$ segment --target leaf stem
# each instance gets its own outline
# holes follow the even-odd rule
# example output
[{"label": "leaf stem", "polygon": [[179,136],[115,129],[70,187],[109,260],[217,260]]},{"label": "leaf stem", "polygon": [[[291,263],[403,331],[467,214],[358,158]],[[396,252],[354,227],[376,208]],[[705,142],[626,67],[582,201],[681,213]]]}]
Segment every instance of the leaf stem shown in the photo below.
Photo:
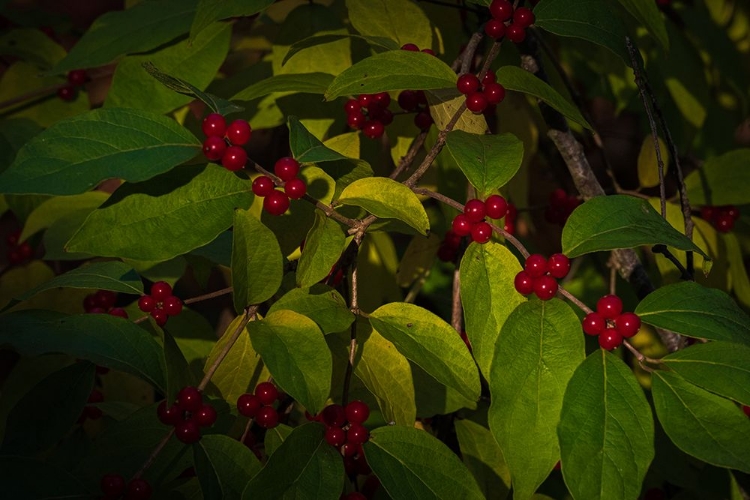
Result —
[{"label": "leaf stem", "polygon": [[190,298],[183,301],[184,304],[187,305],[198,302],[211,299],[217,297],[231,293],[232,293],[233,289],[232,287],[229,287],[219,290],[206,294]]}]

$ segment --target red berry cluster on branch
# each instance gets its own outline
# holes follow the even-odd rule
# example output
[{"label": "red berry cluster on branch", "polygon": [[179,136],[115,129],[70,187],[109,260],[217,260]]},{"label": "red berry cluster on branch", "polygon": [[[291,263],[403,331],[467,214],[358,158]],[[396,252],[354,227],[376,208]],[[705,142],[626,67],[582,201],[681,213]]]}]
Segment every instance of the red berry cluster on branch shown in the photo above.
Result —
[{"label": "red berry cluster on branch", "polygon": [[524,41],[526,37],[526,29],[535,22],[535,17],[532,11],[525,7],[519,7],[515,9],[510,1],[506,0],[493,0],[489,7],[492,18],[485,25],[485,33],[490,37],[496,40],[506,37],[511,41],[515,43],[520,43]]},{"label": "red berry cluster on branch", "polygon": [[149,313],[154,319],[159,326],[165,326],[169,316],[176,316],[182,311],[183,305],[182,300],[172,294],[172,287],[164,281],[160,281],[153,284],[151,288],[150,295],[142,295],[137,303],[141,311]]},{"label": "red berry cluster on branch", "polygon": [[464,213],[456,216],[452,222],[452,230],[455,235],[462,237],[471,235],[472,241],[482,244],[486,243],[491,239],[492,229],[490,225],[485,220],[485,216],[494,219],[499,219],[507,214],[508,205],[505,199],[499,195],[491,195],[484,202],[478,199],[472,199],[467,201],[464,207]]},{"label": "red berry cluster on branch", "polygon": [[739,209],[732,205],[726,205],[722,206],[703,206],[700,211],[700,217],[711,223],[714,228],[719,232],[726,233],[732,230],[736,221],[739,219],[740,215]]},{"label": "red berry cluster on branch", "polygon": [[505,98],[505,89],[501,84],[497,83],[495,73],[490,71],[485,76],[481,83],[476,75],[469,73],[461,75],[457,81],[457,88],[462,94],[466,95],[466,105],[469,110],[476,114],[482,113],[490,106],[499,104]]},{"label": "red berry cluster on branch", "polygon": [[237,401],[237,408],[239,413],[244,416],[250,418],[254,418],[256,423],[261,427],[268,429],[276,427],[279,422],[279,416],[277,411],[272,405],[279,397],[279,393],[277,388],[272,382],[261,382],[255,389],[254,394],[245,393],[240,396]]},{"label": "red berry cluster on branch", "polygon": [[128,315],[124,309],[119,307],[114,307],[117,297],[117,293],[107,290],[98,290],[97,292],[87,295],[84,299],[83,306],[86,313],[95,314],[101,314],[105,313],[127,319]]},{"label": "red berry cluster on branch", "polygon": [[549,199],[549,205],[544,214],[547,221],[554,224],[564,225],[570,215],[583,202],[576,197],[568,195],[563,189],[559,188],[550,193]]},{"label": "red berry cluster on branch", "polygon": [[388,109],[391,99],[387,91],[375,94],[361,94],[355,99],[350,99],[345,103],[344,108],[347,114],[347,123],[352,129],[362,130],[365,136],[372,139],[380,138],[383,134],[386,126],[391,124],[393,120],[393,113]]},{"label": "red berry cluster on branch", "polygon": [[358,400],[347,403],[346,407],[336,404],[328,405],[317,417],[308,417],[314,420],[322,422],[326,427],[325,438],[328,444],[340,451],[344,457],[347,476],[352,476],[358,474],[369,474],[371,471],[364,458],[362,444],[369,440],[369,432],[363,425],[369,417],[370,411],[368,404]]},{"label": "red berry cluster on branch", "polygon": [[617,295],[607,295],[600,298],[597,303],[596,312],[592,312],[586,315],[582,322],[582,329],[587,335],[598,336],[599,345],[604,349],[612,350],[620,346],[625,338],[630,338],[638,333],[641,323],[639,316],[631,312],[622,313],[623,305],[622,301]]},{"label": "red berry cluster on branch", "polygon": [[[428,103],[424,91],[420,90],[405,90],[400,92],[397,99],[399,107],[407,113],[415,112],[414,123],[416,127],[423,131],[427,131],[434,122],[429,110]],[[420,49],[415,44],[407,43],[400,48],[404,50],[417,52]],[[435,52],[430,49],[423,49],[420,51],[435,56]]]},{"label": "red berry cluster on branch", "polygon": [[307,187],[304,181],[298,177],[300,170],[300,164],[293,157],[283,157],[276,161],[274,168],[275,175],[284,181],[283,192],[275,189],[275,182],[269,177],[264,175],[258,177],[253,181],[252,188],[253,192],[256,196],[263,197],[263,207],[269,214],[279,216],[286,212],[290,205],[290,199],[301,199],[306,193]]},{"label": "red berry cluster on branch", "polygon": [[218,162],[227,169],[231,171],[236,171],[244,168],[247,160],[247,154],[242,146],[249,142],[252,134],[251,126],[247,121],[239,119],[228,125],[223,115],[216,113],[211,113],[204,118],[202,125],[202,130],[207,139],[203,142],[203,153],[208,160]]},{"label": "red berry cluster on branch", "polygon": [[174,426],[177,439],[186,444],[195,443],[201,439],[201,427],[210,427],[217,421],[217,413],[213,406],[203,403],[201,392],[195,387],[187,386],[180,390],[174,404],[168,407],[166,400],[162,401],[157,409],[157,415],[162,424]]},{"label": "red berry cluster on branch", "polygon": [[103,494],[102,500],[114,500],[122,498],[126,500],[148,500],[152,494],[152,489],[149,483],[145,480],[141,478],[135,478],[126,484],[125,478],[119,474],[106,474],[102,476],[100,483],[100,488]]},{"label": "red berry cluster on branch", "polygon": [[568,273],[570,269],[570,260],[563,254],[558,253],[552,255],[548,260],[542,254],[533,254],[528,257],[525,262],[524,269],[517,274],[514,280],[514,285],[516,290],[523,295],[528,295],[533,292],[540,300],[550,300],[555,296],[558,290],[558,284],[556,280],[564,278]]},{"label": "red berry cluster on branch", "polygon": [[82,69],[78,69],[68,72],[67,77],[67,84],[64,86],[58,89],[57,94],[60,99],[66,101],[71,101],[75,99],[76,95],[76,88],[84,85],[88,80],[88,76],[86,70]]},{"label": "red berry cluster on branch", "polygon": [[33,249],[27,240],[19,244],[19,242],[21,231],[17,230],[9,235],[6,239],[7,247],[8,245],[7,256],[9,264],[14,265],[20,264],[30,259],[33,255]]}]

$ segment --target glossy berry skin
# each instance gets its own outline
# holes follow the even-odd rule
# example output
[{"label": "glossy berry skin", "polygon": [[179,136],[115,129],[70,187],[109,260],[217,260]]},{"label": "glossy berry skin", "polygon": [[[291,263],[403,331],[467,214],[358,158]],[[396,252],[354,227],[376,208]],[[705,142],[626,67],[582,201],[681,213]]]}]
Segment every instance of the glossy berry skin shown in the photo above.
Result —
[{"label": "glossy berry skin", "polygon": [[531,10],[525,7],[518,7],[513,14],[513,24],[521,27],[526,28],[532,25],[535,21],[535,16]]},{"label": "glossy berry skin", "polygon": [[87,75],[86,70],[80,69],[76,70],[68,71],[67,78],[68,82],[72,85],[77,86],[81,86],[85,84],[87,80]]},{"label": "glossy berry skin", "polygon": [[348,113],[347,118],[347,125],[354,129],[361,129],[364,125],[366,121],[365,115],[360,111],[355,111],[357,112]]},{"label": "glossy berry skin", "polygon": [[275,185],[272,179],[267,176],[263,175],[258,177],[253,181],[252,186],[252,190],[255,195],[261,197],[265,197],[275,190]]},{"label": "glossy berry skin", "polygon": [[414,122],[415,126],[421,130],[424,131],[428,130],[434,122],[429,112],[427,111],[421,111],[415,115]]},{"label": "glossy berry skin", "polygon": [[333,404],[326,407],[321,413],[321,419],[324,424],[330,427],[342,427],[346,422],[346,416],[345,409],[341,405]]},{"label": "glossy berry skin", "polygon": [[418,52],[419,50],[418,46],[412,43],[406,43],[408,44],[404,44],[401,48],[401,50],[412,51]]},{"label": "glossy berry skin", "polygon": [[471,223],[481,222],[484,218],[486,213],[485,203],[480,200],[476,199],[472,199],[467,201],[464,207],[464,213]]},{"label": "glossy berry skin", "polygon": [[484,28],[485,34],[489,37],[493,39],[498,40],[504,37],[506,32],[506,27],[503,22],[493,18],[487,21]]},{"label": "glossy berry skin", "polygon": [[537,278],[542,276],[546,274],[549,270],[547,260],[545,257],[540,254],[531,254],[526,260],[524,266],[524,270],[533,278]]},{"label": "glossy berry skin", "polygon": [[468,95],[466,99],[466,105],[469,110],[476,114],[480,114],[485,110],[488,105],[487,99],[482,92],[475,92]]},{"label": "glossy berry skin", "polygon": [[326,429],[325,435],[325,439],[328,444],[336,448],[341,447],[346,441],[347,433],[342,428],[338,427],[330,427]]},{"label": "glossy berry skin", "polygon": [[255,418],[256,423],[261,427],[268,429],[276,427],[279,419],[277,411],[273,407],[269,406],[264,406],[260,408]]},{"label": "glossy berry skin", "polygon": [[492,219],[500,219],[505,216],[507,209],[507,203],[504,197],[495,194],[488,197],[485,201],[485,210],[486,216]]},{"label": "glossy berry skin", "polygon": [[202,132],[208,137],[216,137],[223,138],[227,128],[225,118],[221,114],[215,113],[211,113],[205,117],[202,123]]},{"label": "glossy berry skin", "polygon": [[459,91],[463,94],[467,95],[478,91],[481,85],[479,80],[474,74],[468,73],[460,76],[457,81],[457,87]]},{"label": "glossy berry skin", "polygon": [[154,308],[150,313],[150,314],[157,324],[160,327],[165,325],[168,319],[168,316],[165,311],[161,308]]},{"label": "glossy berry skin", "polygon": [[710,206],[703,206],[700,210],[700,215],[704,220],[711,221],[718,215],[718,211],[716,207]]},{"label": "glossy berry skin", "polygon": [[227,127],[226,134],[227,139],[235,146],[241,146],[249,142],[252,134],[252,130],[250,124],[244,120],[239,119],[234,121]]},{"label": "glossy berry skin", "polygon": [[507,0],[493,0],[489,7],[492,17],[500,21],[506,21],[512,17],[513,13],[513,7],[511,2]]},{"label": "glossy berry skin", "polygon": [[344,107],[344,109],[347,114],[360,111],[361,107],[358,100],[356,99],[349,99],[345,102]]},{"label": "glossy berry skin", "polygon": [[525,271],[520,271],[516,276],[514,280],[514,286],[517,292],[523,295],[528,295],[532,293],[534,289],[533,285],[534,279]]},{"label": "glossy berry skin", "polygon": [[287,196],[291,199],[301,199],[306,194],[307,188],[305,183],[302,179],[297,178],[289,180],[285,183],[284,190]]},{"label": "glossy berry skin", "polygon": [[94,295],[94,299],[99,307],[107,310],[114,306],[117,297],[115,293],[111,291],[107,290],[98,290]]},{"label": "glossy berry skin", "polygon": [[175,405],[173,405],[168,407],[165,399],[159,405],[157,409],[157,415],[159,419],[163,424],[175,426],[174,425],[181,420],[181,415],[182,411]]},{"label": "glossy berry skin", "polygon": [[377,104],[382,108],[387,108],[391,102],[391,98],[389,92],[381,92],[374,95],[374,99]]},{"label": "glossy berry skin", "polygon": [[599,335],[598,339],[600,347],[606,350],[612,350],[616,348],[622,344],[623,338],[615,329],[607,328]]},{"label": "glossy berry skin", "polygon": [[750,406],[744,405],[742,407],[743,412],[749,417],[750,417]]},{"label": "glossy berry skin", "polygon": [[229,146],[223,154],[221,161],[222,166],[228,170],[233,171],[237,171],[245,167],[247,159],[247,153],[241,146]]},{"label": "glossy berry skin", "polygon": [[738,208],[732,205],[728,205],[723,208],[723,212],[729,215],[732,219],[736,221],[740,218],[740,212]]},{"label": "glossy berry skin", "polygon": [[412,90],[405,90],[398,94],[398,105],[405,111],[410,112],[416,110],[419,104],[416,92]]},{"label": "glossy berry skin", "polygon": [[277,176],[285,182],[290,180],[296,178],[300,170],[300,165],[298,161],[291,157],[283,157],[276,161],[274,167],[274,171]]},{"label": "glossy berry skin", "polygon": [[166,298],[163,302],[163,309],[165,313],[169,316],[175,316],[180,314],[183,308],[183,304],[182,300],[175,296],[171,296]]},{"label": "glossy berry skin", "polygon": [[148,295],[144,295],[139,298],[138,302],[138,306],[141,311],[145,312],[149,312],[153,311],[156,306],[156,300],[152,296]]},{"label": "glossy berry skin", "polygon": [[507,27],[506,33],[506,37],[511,41],[518,44],[524,41],[526,37],[526,33],[525,28],[515,24],[512,24]]},{"label": "glossy berry skin", "polygon": [[242,394],[237,401],[237,408],[239,413],[244,416],[249,418],[255,417],[258,411],[263,405],[258,397],[253,394]]},{"label": "glossy berry skin", "polygon": [[187,420],[182,420],[175,425],[175,436],[180,441],[187,444],[191,444],[200,440],[201,434],[198,423],[192,419]]},{"label": "glossy berry skin", "polygon": [[636,335],[640,329],[641,323],[639,316],[631,312],[624,312],[615,319],[615,328],[620,335],[625,338],[630,338]]},{"label": "glossy berry skin", "polygon": [[558,284],[556,280],[550,276],[546,275],[534,279],[533,290],[536,296],[542,301],[551,300],[555,296],[558,290]]},{"label": "glossy berry skin", "polygon": [[729,214],[725,212],[721,212],[716,216],[714,221],[714,225],[717,231],[724,233],[730,232],[733,228],[735,219]]},{"label": "glossy berry skin", "polygon": [[358,444],[362,444],[369,439],[369,432],[365,427],[360,424],[352,423],[347,431],[347,443]]},{"label": "glossy berry skin", "polygon": [[592,312],[587,314],[584,318],[582,322],[582,328],[584,332],[588,335],[595,336],[601,334],[605,330],[606,326],[606,322],[605,318],[596,312]]},{"label": "glossy berry skin", "polygon": [[217,413],[214,407],[205,403],[193,416],[196,423],[201,427],[205,427],[212,426],[216,422],[217,418]]},{"label": "glossy berry skin", "polygon": [[484,86],[483,93],[489,104],[498,104],[504,100],[505,96],[505,88],[501,84],[497,83],[489,83]]},{"label": "glossy berry skin", "polygon": [[70,101],[74,100],[76,95],[75,88],[71,85],[67,85],[62,87],[57,91],[57,95],[61,100],[66,101]]},{"label": "glossy berry skin", "polygon": [[220,137],[211,136],[204,141],[202,149],[204,156],[211,161],[217,161],[222,158],[227,149],[227,145],[224,139]]},{"label": "glossy berry skin", "polygon": [[126,490],[126,482],[123,476],[119,474],[106,474],[101,477],[100,487],[103,494],[108,497],[119,497]]},{"label": "glossy berry skin", "polygon": [[566,255],[559,253],[551,255],[547,262],[548,267],[550,275],[555,278],[560,279],[564,278],[568,273],[570,269],[570,261]]},{"label": "glossy berry skin", "polygon": [[179,391],[176,400],[176,404],[181,410],[185,411],[194,412],[200,409],[203,404],[201,392],[195,387],[191,386],[186,386]]},{"label": "glossy berry skin", "polygon": [[128,483],[126,496],[125,497],[126,500],[148,500],[152,494],[152,489],[149,483],[145,480],[141,478],[135,478]]},{"label": "glossy berry skin", "polygon": [[355,400],[347,404],[345,408],[346,419],[351,423],[363,424],[369,417],[370,413],[369,406],[365,403],[359,400]]},{"label": "glossy berry skin", "polygon": [[471,232],[471,236],[473,241],[480,244],[484,244],[491,240],[492,232],[492,227],[486,222],[482,221],[477,223],[472,227]]},{"label": "glossy berry skin", "polygon": [[255,394],[263,405],[270,405],[275,402],[279,395],[278,390],[274,384],[270,382],[262,382],[256,387],[254,392]]},{"label": "glossy berry skin", "polygon": [[421,52],[434,56],[436,55],[434,51],[432,49],[426,48],[424,49],[422,49]]},{"label": "glossy berry skin", "polygon": [[126,311],[122,308],[116,307],[118,308],[113,308],[109,310],[108,314],[110,315],[128,319],[128,315]]},{"label": "glossy berry skin", "polygon": [[471,230],[473,225],[466,215],[460,214],[453,219],[452,224],[452,231],[456,234],[462,237],[471,234]]},{"label": "glossy berry skin", "polygon": [[601,297],[597,303],[596,309],[599,314],[606,319],[613,320],[617,318],[621,314],[623,306],[621,299],[615,295],[608,295]]},{"label": "glossy berry skin", "polygon": [[162,301],[168,297],[172,295],[172,288],[167,282],[159,281],[154,283],[151,287],[150,294],[156,301]]},{"label": "glossy berry skin", "polygon": [[264,198],[263,205],[264,208],[269,214],[279,216],[286,212],[290,206],[289,198],[286,194],[275,189],[271,194]]},{"label": "glossy berry skin", "polygon": [[380,121],[374,120],[367,120],[362,128],[362,130],[366,137],[371,139],[375,139],[379,138],[383,135],[384,131],[384,125]]}]

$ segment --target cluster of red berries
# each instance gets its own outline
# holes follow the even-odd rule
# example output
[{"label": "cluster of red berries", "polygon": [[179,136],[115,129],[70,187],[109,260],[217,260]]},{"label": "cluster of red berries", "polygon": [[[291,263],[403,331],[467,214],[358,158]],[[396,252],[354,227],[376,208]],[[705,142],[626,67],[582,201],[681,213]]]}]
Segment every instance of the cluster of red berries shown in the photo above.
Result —
[{"label": "cluster of red berries", "polygon": [[457,215],[452,222],[452,230],[458,237],[471,236],[472,241],[482,244],[486,243],[490,240],[492,233],[492,227],[484,220],[486,216],[492,219],[500,219],[508,214],[508,205],[505,199],[499,195],[492,195],[484,201],[477,199],[468,200],[465,205],[463,214]]},{"label": "cluster of red berries", "polygon": [[9,235],[6,239],[7,247],[8,245],[7,256],[9,264],[14,265],[20,264],[30,259],[33,255],[33,249],[27,240],[20,244],[19,242],[21,231],[17,230]]},{"label": "cluster of red berries", "polygon": [[599,345],[606,350],[613,350],[622,344],[624,338],[630,338],[638,333],[641,323],[639,316],[631,312],[622,313],[623,303],[617,295],[607,295],[600,298],[597,303],[596,312],[592,312],[586,315],[581,323],[584,333],[594,336],[598,336]]},{"label": "cluster of red berries", "polygon": [[476,114],[481,114],[490,106],[499,104],[505,97],[505,88],[496,81],[496,74],[490,70],[484,77],[481,83],[476,75],[469,73],[461,75],[457,81],[457,87],[460,92],[466,96],[466,105],[469,110]]},{"label": "cluster of red berries", "polygon": [[290,205],[290,199],[298,199],[303,198],[307,191],[307,187],[304,181],[298,177],[300,170],[300,165],[298,161],[291,157],[284,157],[276,161],[274,168],[274,174],[284,182],[283,191],[276,190],[274,181],[269,176],[263,175],[258,177],[253,181],[252,190],[255,195],[264,198],[263,203],[263,207],[269,214],[279,216],[286,212]]},{"label": "cluster of red berries", "polygon": [[356,98],[347,100],[344,106],[347,116],[347,123],[351,128],[362,131],[364,135],[371,139],[376,139],[381,137],[385,130],[385,126],[390,125],[393,120],[393,114],[388,108],[391,100],[390,95],[386,92],[382,92],[375,94],[361,94]]},{"label": "cluster of red berries", "polygon": [[244,416],[250,418],[254,418],[256,423],[261,427],[267,429],[273,428],[277,426],[279,422],[279,416],[277,411],[272,405],[279,397],[279,392],[276,386],[270,382],[262,382],[256,386],[254,394],[245,393],[240,396],[237,401],[237,408],[239,413]]},{"label": "cluster of red berries", "polygon": [[95,314],[108,314],[128,319],[128,314],[124,309],[119,307],[114,307],[117,297],[117,293],[107,290],[98,290],[97,292],[87,295],[84,299],[83,306],[86,313]]},{"label": "cluster of red berries", "polygon": [[[414,123],[416,127],[423,131],[427,131],[434,122],[429,110],[428,103],[424,91],[420,90],[405,90],[400,92],[397,99],[399,107],[407,113],[415,112]],[[401,50],[412,51],[416,52],[421,50],[415,44],[407,43],[401,47]],[[420,51],[435,56],[435,52],[430,49],[423,49]]]},{"label": "cluster of red berries", "polygon": [[525,260],[524,269],[517,274],[514,280],[514,285],[516,290],[523,295],[528,295],[533,292],[539,299],[544,301],[552,299],[556,294],[558,290],[558,284],[556,280],[564,278],[568,273],[570,269],[570,260],[563,254],[558,253],[552,255],[548,260],[542,254],[532,254]]},{"label": "cluster of red berries", "polygon": [[101,418],[103,414],[102,410],[95,406],[89,406],[92,404],[100,403],[104,401],[104,397],[101,391],[93,389],[89,396],[81,414],[78,419],[78,424],[83,423],[86,419],[97,420]]},{"label": "cluster of red berries", "polygon": [[225,117],[218,113],[211,113],[204,118],[202,125],[202,130],[207,139],[203,142],[203,153],[208,160],[218,162],[227,169],[231,171],[236,171],[244,168],[247,160],[247,154],[243,147],[250,139],[252,134],[251,126],[247,121],[239,119],[227,125]]},{"label": "cluster of red berries", "polygon": [[176,316],[182,311],[183,305],[182,300],[172,294],[172,287],[167,283],[163,281],[153,283],[149,295],[142,295],[138,302],[138,306],[141,311],[148,313],[153,317],[158,326],[165,326],[169,316]]},{"label": "cluster of red berries", "polygon": [[544,214],[547,221],[554,224],[564,225],[572,212],[583,202],[576,197],[568,195],[563,189],[559,188],[553,191],[549,197],[549,205]]},{"label": "cluster of red berries", "polygon": [[71,70],[67,75],[67,84],[59,89],[58,88],[57,94],[60,99],[66,101],[71,101],[75,99],[76,95],[76,88],[84,85],[88,80],[88,75],[84,69]]},{"label": "cluster of red berries", "polygon": [[201,439],[201,427],[210,427],[217,421],[217,413],[213,406],[203,403],[201,392],[196,387],[188,386],[181,389],[173,405],[168,407],[166,400],[162,401],[157,409],[157,415],[162,424],[174,426],[177,439],[184,443],[189,444],[195,443]]},{"label": "cluster of red berries", "polygon": [[535,22],[535,17],[533,13],[530,9],[523,7],[519,7],[514,10],[512,3],[508,0],[493,0],[489,7],[492,18],[485,25],[485,33],[490,37],[496,40],[500,40],[504,37],[515,43],[520,43],[524,41],[526,37],[526,29]]},{"label": "cluster of red berries", "polygon": [[727,205],[723,206],[703,206],[700,211],[701,218],[711,223],[714,228],[719,232],[726,233],[732,230],[736,221],[739,219],[740,215],[739,209],[732,205]]},{"label": "cluster of red berries", "polygon": [[351,477],[360,474],[365,475],[372,472],[367,464],[363,454],[362,445],[369,440],[369,432],[363,425],[369,417],[370,413],[369,406],[364,402],[357,400],[348,403],[346,407],[336,404],[329,405],[318,415],[314,417],[307,415],[309,419],[323,423],[326,427],[325,437],[326,442],[341,452],[344,458],[346,474]]},{"label": "cluster of red berries", "polygon": [[149,483],[145,480],[141,478],[134,478],[128,484],[122,475],[118,474],[106,474],[101,478],[100,487],[103,494],[102,500],[114,500],[122,498],[126,500],[148,500],[152,494],[152,489]]}]

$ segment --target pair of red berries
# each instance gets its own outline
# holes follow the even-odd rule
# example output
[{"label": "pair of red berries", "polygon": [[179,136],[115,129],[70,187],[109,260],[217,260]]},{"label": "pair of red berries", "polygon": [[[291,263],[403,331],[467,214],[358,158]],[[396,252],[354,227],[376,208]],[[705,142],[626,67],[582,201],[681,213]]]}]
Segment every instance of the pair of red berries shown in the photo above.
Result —
[{"label": "pair of red berries", "polygon": [[[415,44],[411,43],[407,43],[403,45],[402,44],[401,50],[409,51],[418,52],[420,51],[419,47]],[[421,48],[421,52],[434,56],[436,56],[435,52],[432,49],[426,48],[422,49]]]},{"label": "pair of red berries", "polygon": [[284,157],[276,161],[274,168],[274,174],[284,182],[284,192],[276,190],[274,181],[269,177],[265,175],[259,176],[253,181],[252,190],[255,195],[264,198],[263,203],[263,208],[272,215],[279,216],[286,212],[290,205],[290,199],[301,199],[306,193],[307,187],[304,181],[298,177],[300,170],[300,163],[291,157]]},{"label": "pair of red berries", "polygon": [[352,456],[358,452],[358,448],[369,439],[369,432],[363,425],[369,417],[370,413],[369,406],[364,402],[357,400],[348,403],[346,407],[336,404],[329,405],[314,419],[323,423],[326,427],[325,438],[328,444],[341,451],[345,457]]},{"label": "pair of red berries", "polygon": [[570,215],[578,206],[582,204],[581,200],[574,196],[569,196],[563,189],[559,188],[553,191],[549,197],[549,206],[545,212],[545,219],[552,224],[564,225]]},{"label": "pair of red berries", "polygon": [[88,398],[87,403],[78,419],[78,423],[83,423],[86,419],[97,420],[103,416],[103,413],[101,409],[95,406],[89,406],[92,404],[100,403],[104,401],[104,397],[101,391],[93,389]]},{"label": "pair of red berries", "polygon": [[108,290],[99,290],[92,294],[88,294],[84,299],[83,306],[86,313],[95,314],[101,314],[105,313],[127,319],[128,315],[124,309],[119,307],[114,307],[117,297],[116,293]]},{"label": "pair of red berries", "polygon": [[631,312],[622,313],[623,305],[622,301],[617,295],[607,295],[600,298],[597,303],[596,312],[592,312],[586,315],[581,323],[584,333],[594,336],[598,336],[598,340],[601,347],[606,350],[612,350],[621,345],[625,338],[630,338],[638,333],[641,323],[639,316]]},{"label": "pair of red berries", "polygon": [[511,41],[515,43],[520,43],[524,41],[526,37],[526,29],[535,22],[535,17],[533,13],[530,9],[523,7],[514,9],[512,3],[507,0],[493,0],[489,7],[492,18],[485,25],[485,33],[490,37],[496,40],[506,37]]},{"label": "pair of red berries", "polygon": [[240,396],[237,401],[237,408],[239,413],[244,416],[250,418],[254,418],[256,423],[261,427],[268,429],[276,427],[279,422],[279,416],[277,411],[272,405],[279,397],[279,392],[276,386],[270,382],[261,382],[255,389],[254,394],[245,393]]},{"label": "pair of red berries", "polygon": [[516,275],[514,282],[515,289],[523,295],[528,295],[533,292],[539,299],[544,301],[552,299],[556,294],[559,288],[556,279],[562,279],[567,275],[570,269],[570,260],[563,254],[558,253],[553,255],[547,260],[542,254],[532,254],[526,259],[523,270]]},{"label": "pair of red berries", "polygon": [[347,123],[352,129],[362,130],[365,136],[372,139],[380,138],[383,134],[386,126],[391,124],[393,120],[393,113],[388,109],[391,99],[387,91],[375,94],[361,94],[356,98],[347,100],[344,106],[347,116]]},{"label": "pair of red berries", "polygon": [[68,72],[67,77],[67,84],[59,89],[58,88],[57,94],[60,99],[66,101],[71,101],[75,99],[76,95],[76,87],[82,87],[88,80],[88,76],[85,69],[79,69]]},{"label": "pair of red berries", "polygon": [[484,220],[486,216],[492,219],[499,219],[507,215],[508,205],[505,199],[499,195],[492,195],[484,201],[477,199],[472,199],[466,202],[463,213],[456,216],[452,222],[452,232],[461,237],[471,235],[472,241],[482,244],[487,243],[490,239],[492,235],[492,227]]},{"label": "pair of red berries", "polygon": [[173,405],[168,407],[166,400],[162,401],[157,409],[157,415],[162,424],[174,426],[177,439],[184,443],[189,444],[195,443],[201,439],[201,427],[210,427],[217,421],[217,412],[211,405],[203,403],[201,392],[196,387],[188,386],[181,389]]},{"label": "pair of red berries", "polygon": [[149,483],[145,480],[141,478],[135,478],[127,483],[124,477],[119,474],[105,474],[101,479],[100,484],[100,488],[103,494],[103,500],[115,500],[124,497],[125,500],[148,500],[152,494],[152,489]]},{"label": "pair of red berries", "polygon": [[476,75],[469,73],[461,75],[457,81],[457,87],[460,92],[466,96],[466,105],[469,110],[476,114],[483,113],[489,106],[499,104],[505,97],[505,89],[501,84],[497,83],[495,73],[490,71],[485,76],[481,82]]},{"label": "pair of red berries", "polygon": [[19,242],[21,231],[17,230],[9,235],[6,239],[7,247],[8,245],[7,257],[9,264],[14,265],[20,264],[30,259],[33,255],[33,249],[27,240],[20,244]]},{"label": "pair of red berries", "polygon": [[703,206],[700,211],[701,218],[711,223],[716,230],[723,233],[727,233],[733,229],[735,222],[739,219],[740,215],[739,209],[732,205],[727,205],[723,206]]},{"label": "pair of red berries", "polygon": [[158,326],[164,326],[170,316],[176,316],[182,311],[183,305],[182,300],[172,294],[172,287],[167,283],[163,281],[153,283],[149,295],[142,295],[138,302],[138,306],[141,311],[148,313],[153,317]]},{"label": "pair of red berries", "polygon": [[227,170],[236,171],[244,168],[247,160],[247,154],[242,147],[250,140],[252,133],[251,125],[246,121],[239,119],[227,125],[225,117],[218,113],[211,113],[204,118],[202,125],[202,131],[207,137],[203,144],[203,153],[209,161],[219,161]]}]

